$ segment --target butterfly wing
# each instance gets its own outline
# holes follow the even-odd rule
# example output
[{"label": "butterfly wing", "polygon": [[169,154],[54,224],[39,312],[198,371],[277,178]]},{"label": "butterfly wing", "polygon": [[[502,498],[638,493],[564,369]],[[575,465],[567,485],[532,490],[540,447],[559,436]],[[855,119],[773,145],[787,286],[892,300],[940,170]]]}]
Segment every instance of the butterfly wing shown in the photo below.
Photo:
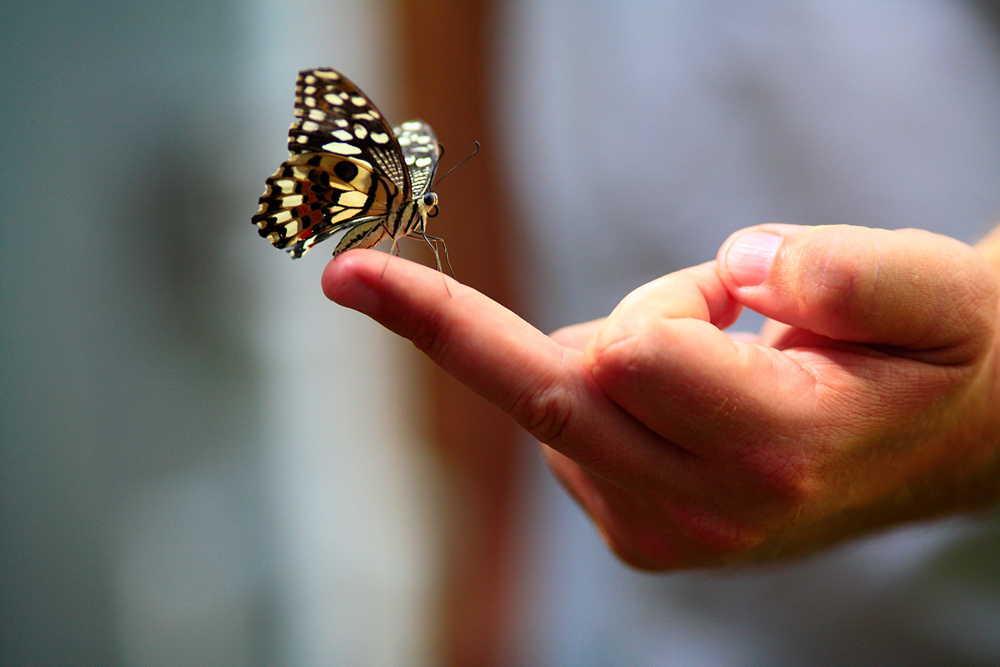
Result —
[{"label": "butterfly wing", "polygon": [[441,153],[440,146],[432,129],[428,124],[420,120],[412,120],[404,123],[393,129],[402,152],[404,163],[408,173],[414,198],[419,198],[430,189]]},{"label": "butterfly wing", "polygon": [[376,173],[387,179],[400,190],[404,200],[408,199],[411,191],[407,168],[404,164],[400,147],[395,135],[376,107],[360,89],[342,74],[332,69],[316,69],[300,72],[296,85],[295,114],[298,119],[289,130],[288,148],[291,154],[302,153],[328,152],[349,157],[369,164]]},{"label": "butterfly wing", "polygon": [[268,180],[257,211],[252,220],[259,228],[259,233],[277,247],[285,249],[295,258],[302,256],[315,244],[341,231],[347,231],[334,254],[350,247],[372,247],[387,233],[384,223],[386,217],[412,196],[410,173],[397,137],[370,99],[348,79],[332,68],[300,71],[296,85],[295,114],[297,118],[289,130],[288,148],[291,156]]},{"label": "butterfly wing", "polygon": [[[301,257],[315,244],[343,230],[368,225],[378,230],[388,211],[393,195],[385,180],[378,177],[366,164],[344,156],[320,153],[304,153],[291,156],[266,182],[265,191],[260,199],[259,210],[252,220],[258,225],[260,235],[268,239],[277,248],[285,249],[295,258]],[[378,242],[380,235],[368,247]]]}]

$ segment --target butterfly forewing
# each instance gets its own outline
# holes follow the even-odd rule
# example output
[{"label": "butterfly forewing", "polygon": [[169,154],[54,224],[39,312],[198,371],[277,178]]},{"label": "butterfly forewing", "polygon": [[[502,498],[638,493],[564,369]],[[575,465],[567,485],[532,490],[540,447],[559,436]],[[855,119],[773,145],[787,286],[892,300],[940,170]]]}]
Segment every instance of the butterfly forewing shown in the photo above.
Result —
[{"label": "butterfly forewing", "polygon": [[396,137],[378,110],[365,94],[343,75],[333,70],[310,70],[299,73],[296,85],[295,114],[298,119],[290,128],[288,146],[290,153],[315,152],[323,151],[351,157],[368,163],[400,189],[405,197],[409,195],[409,180]]},{"label": "butterfly forewing", "polygon": [[291,156],[267,181],[257,214],[252,217],[261,235],[296,258],[301,256],[315,244],[340,232],[345,233],[333,254],[352,248],[373,246],[388,234],[395,238],[416,231],[422,233],[429,208],[423,197],[429,190],[441,151],[431,128],[421,121],[409,121],[393,131],[369,98],[344,76],[331,68],[301,71],[296,82],[295,114],[297,118],[289,130],[288,148]]}]

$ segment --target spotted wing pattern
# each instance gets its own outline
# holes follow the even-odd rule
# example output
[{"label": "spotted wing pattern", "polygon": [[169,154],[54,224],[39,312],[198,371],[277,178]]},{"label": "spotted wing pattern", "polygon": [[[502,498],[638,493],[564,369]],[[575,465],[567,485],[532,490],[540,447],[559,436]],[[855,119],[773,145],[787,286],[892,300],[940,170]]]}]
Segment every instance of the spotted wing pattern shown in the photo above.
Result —
[{"label": "spotted wing pattern", "polygon": [[330,68],[301,71],[296,82],[295,120],[289,131],[289,157],[268,180],[253,221],[258,226],[260,235],[295,258],[301,257],[315,244],[343,231],[334,255],[354,247],[372,247],[388,235],[395,240],[407,235],[425,239],[426,219],[436,211],[437,197],[430,189],[441,150],[431,128],[423,121],[410,121],[391,129],[370,99],[342,74]]}]

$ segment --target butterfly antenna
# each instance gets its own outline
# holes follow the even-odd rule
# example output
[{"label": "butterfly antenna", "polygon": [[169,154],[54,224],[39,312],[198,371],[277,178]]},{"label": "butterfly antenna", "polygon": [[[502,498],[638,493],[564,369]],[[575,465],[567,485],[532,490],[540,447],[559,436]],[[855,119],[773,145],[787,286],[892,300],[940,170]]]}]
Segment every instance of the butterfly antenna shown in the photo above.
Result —
[{"label": "butterfly antenna", "polygon": [[[439,184],[451,173],[456,169],[464,164],[479,152],[481,148],[480,142],[476,141],[474,142],[476,147],[474,151],[460,162],[451,168],[442,176],[437,181],[433,186],[436,189]],[[445,147],[441,146],[442,156],[443,157]]]}]

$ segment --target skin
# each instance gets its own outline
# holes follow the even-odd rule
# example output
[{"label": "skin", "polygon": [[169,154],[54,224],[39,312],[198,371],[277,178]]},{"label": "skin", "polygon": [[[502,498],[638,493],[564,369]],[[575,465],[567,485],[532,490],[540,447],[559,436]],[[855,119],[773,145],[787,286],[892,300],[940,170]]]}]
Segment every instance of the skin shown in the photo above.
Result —
[{"label": "skin", "polygon": [[[974,248],[949,238],[917,230],[768,225],[737,231],[721,248],[716,260],[662,277],[633,291],[604,319],[567,327],[547,336],[487,297],[428,268],[394,257],[386,269],[386,255],[368,249],[345,253],[327,266],[321,282],[331,300],[362,312],[409,340],[445,370],[511,416],[538,440],[553,472],[587,512],[610,548],[624,561],[643,570],[669,570],[767,562],[798,556],[897,524],[990,507],[1000,499],[1000,233],[996,232]],[[771,318],[759,336],[726,335],[744,306]]]}]

